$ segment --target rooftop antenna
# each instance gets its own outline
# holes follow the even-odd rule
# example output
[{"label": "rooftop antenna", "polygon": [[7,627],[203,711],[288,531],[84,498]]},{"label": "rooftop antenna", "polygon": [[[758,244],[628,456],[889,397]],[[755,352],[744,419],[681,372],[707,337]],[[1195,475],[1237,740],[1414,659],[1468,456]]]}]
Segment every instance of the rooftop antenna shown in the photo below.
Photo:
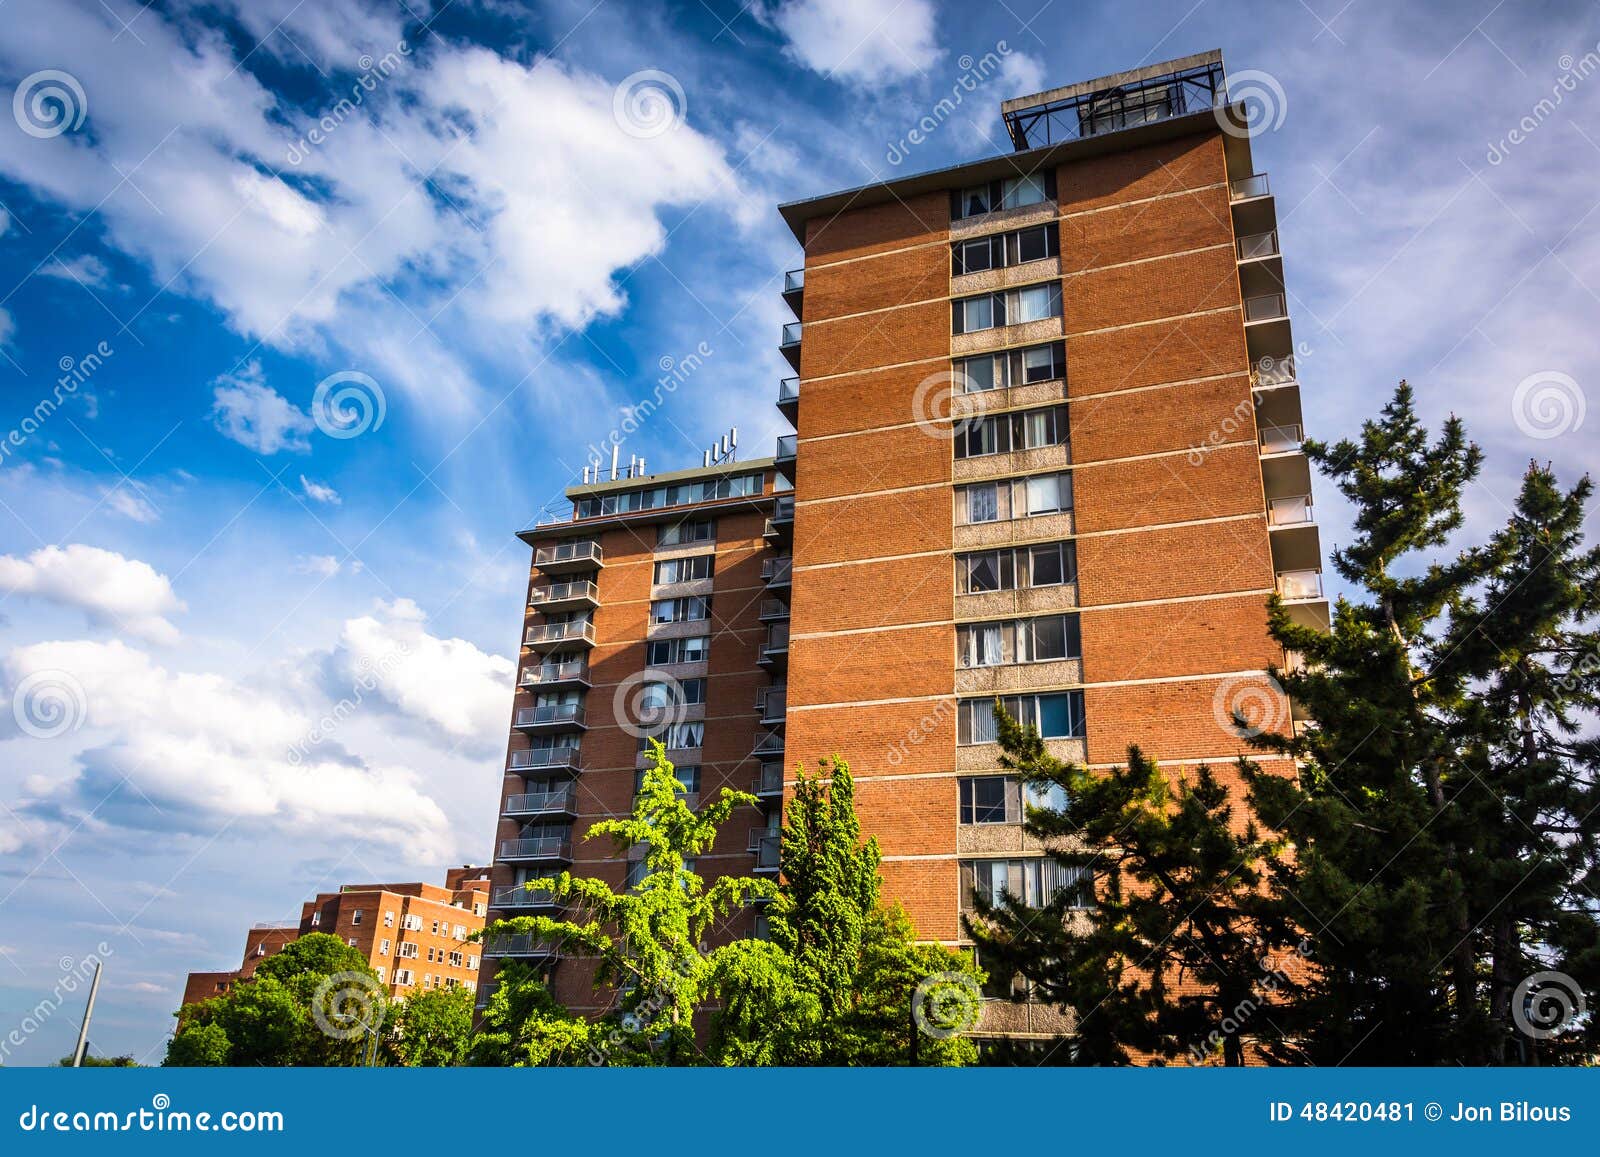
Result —
[{"label": "rooftop antenna", "polygon": [[703,466],[719,465],[736,459],[737,441],[737,428],[732,426],[727,433],[719,437],[710,450],[704,452],[703,459]]},{"label": "rooftop antenna", "polygon": [[618,469],[620,445],[614,443],[612,449],[612,454],[610,478],[614,482],[618,477]]}]

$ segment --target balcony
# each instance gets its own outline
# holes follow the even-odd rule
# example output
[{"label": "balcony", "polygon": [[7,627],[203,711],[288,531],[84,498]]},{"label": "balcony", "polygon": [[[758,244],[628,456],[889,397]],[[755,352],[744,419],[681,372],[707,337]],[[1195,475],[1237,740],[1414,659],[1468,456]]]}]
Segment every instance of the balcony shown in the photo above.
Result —
[{"label": "balcony", "polygon": [[1230,182],[1230,199],[1234,203],[1271,196],[1267,173],[1260,173],[1241,178]]},{"label": "balcony", "polygon": [[547,688],[570,684],[588,687],[590,683],[588,663],[580,659],[529,666],[522,670],[519,685],[526,688]]},{"label": "balcony", "polygon": [[514,934],[490,937],[484,942],[483,953],[484,957],[511,957],[525,959],[548,960],[555,958],[559,955],[557,943],[550,938],[528,934]]},{"label": "balcony", "polygon": [[769,725],[781,724],[786,716],[786,685],[779,685],[760,691],[755,707],[761,714],[761,723]]},{"label": "balcony", "polygon": [[508,862],[571,862],[571,844],[569,835],[548,835],[544,836],[513,838],[501,841],[499,847],[499,859]]},{"label": "balcony", "polygon": [[777,407],[787,420],[792,424],[796,421],[800,392],[800,379],[796,377],[790,377],[780,380],[777,401]]},{"label": "balcony", "polygon": [[576,743],[553,747],[511,751],[507,769],[512,772],[549,771],[578,771],[580,767],[579,748]]},{"label": "balcony", "polygon": [[1263,260],[1280,257],[1277,232],[1275,230],[1239,237],[1236,242],[1237,259],[1241,262]]},{"label": "balcony", "polygon": [[762,642],[757,661],[760,666],[770,669],[786,666],[789,648],[790,625],[785,622],[775,622],[768,625],[766,638]]},{"label": "balcony", "polygon": [[595,640],[593,621],[578,620],[569,622],[545,624],[528,628],[525,634],[525,645],[537,649],[548,649],[568,645],[593,647]]},{"label": "balcony", "polygon": [[598,587],[594,582],[584,579],[562,583],[536,585],[530,589],[529,606],[534,610],[552,612],[598,608]]},{"label": "balcony", "polygon": [[755,855],[756,861],[754,868],[756,872],[777,872],[779,868],[781,845],[781,837],[780,833],[758,830],[750,833],[747,851]]},{"label": "balcony", "polygon": [[784,435],[777,438],[775,457],[776,462],[781,465],[785,463],[792,464],[797,457],[797,435]]},{"label": "balcony", "polygon": [[1267,503],[1268,521],[1271,527],[1301,526],[1315,522],[1312,498],[1309,494],[1269,499]]},{"label": "balcony", "polygon": [[533,564],[547,574],[573,573],[604,566],[602,549],[598,543],[591,541],[552,544],[535,548]]},{"label": "balcony", "polygon": [[764,537],[770,541],[785,541],[792,535],[795,510],[795,499],[793,494],[778,496],[775,502],[773,515],[766,521]]},{"label": "balcony", "polygon": [[775,598],[763,598],[759,606],[759,619],[764,622],[770,622],[786,620],[790,617],[790,607],[784,600]]},{"label": "balcony", "polygon": [[784,300],[798,319],[802,316],[804,281],[804,267],[787,271],[784,276],[784,281],[782,295]]},{"label": "balcony", "polygon": [[785,324],[782,329],[780,349],[792,368],[798,372],[800,365],[800,358],[802,325],[799,321]]},{"label": "balcony", "polygon": [[1285,296],[1281,293],[1272,293],[1246,298],[1243,303],[1244,323],[1248,325],[1287,320],[1288,315]]},{"label": "balcony", "polygon": [[1291,354],[1280,357],[1263,356],[1250,372],[1251,385],[1253,389],[1270,389],[1297,384],[1295,358]]},{"label": "balcony", "polygon": [[771,733],[760,736],[753,747],[752,756],[757,759],[772,758],[782,759],[784,752],[784,739],[781,734]]},{"label": "balcony", "polygon": [[587,728],[583,703],[572,702],[519,708],[514,716],[514,727],[529,732],[546,732],[580,730]]},{"label": "balcony", "polygon": [[1273,454],[1299,452],[1302,441],[1302,427],[1297,424],[1276,426],[1262,426],[1259,430],[1260,445],[1262,454]]},{"label": "balcony", "polygon": [[529,889],[523,885],[512,885],[493,889],[490,907],[502,910],[556,910],[564,906],[548,889]]},{"label": "balcony", "polygon": [[517,794],[506,797],[501,813],[508,817],[532,817],[562,815],[572,816],[576,814],[576,785],[570,783],[558,789]]},{"label": "balcony", "polygon": [[753,788],[753,794],[764,801],[781,800],[784,793],[784,765],[780,762],[766,762],[761,764]]},{"label": "balcony", "polygon": [[761,575],[763,580],[771,587],[787,587],[791,585],[792,579],[792,556],[780,556],[773,558],[769,558],[763,561]]},{"label": "balcony", "polygon": [[1276,583],[1278,594],[1286,602],[1300,602],[1320,600],[1324,597],[1320,569],[1303,569],[1302,570],[1282,571],[1277,574]]}]

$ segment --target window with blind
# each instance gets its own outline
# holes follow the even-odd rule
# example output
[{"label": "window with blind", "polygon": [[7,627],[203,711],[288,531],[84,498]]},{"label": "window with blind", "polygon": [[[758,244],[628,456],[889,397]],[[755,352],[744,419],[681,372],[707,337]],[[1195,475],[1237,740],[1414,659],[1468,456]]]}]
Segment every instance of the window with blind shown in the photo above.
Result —
[{"label": "window with blind", "polygon": [[1077,581],[1075,543],[1067,541],[965,553],[956,556],[957,593],[970,594],[1058,585]]},{"label": "window with blind", "polygon": [[1079,615],[1070,613],[995,622],[962,624],[957,628],[957,661],[962,668],[971,668],[1081,658]]},{"label": "window with blind", "polygon": [[[1034,727],[1042,738],[1083,738],[1085,734],[1084,699],[1082,690],[999,696],[1002,707],[1021,724]],[[965,745],[996,742],[998,737],[994,708],[995,696],[961,700],[958,704],[958,744]]]},{"label": "window with blind", "polygon": [[1056,901],[1069,908],[1087,908],[1093,904],[1092,877],[1086,869],[1065,866],[1050,858],[965,860],[960,861],[963,909],[971,910],[973,895],[980,896],[990,904],[997,904],[1007,895],[1031,908],[1042,908]]},{"label": "window with blind", "polygon": [[1055,380],[1064,380],[1066,376],[1064,343],[1054,342],[957,360],[954,367],[956,380],[964,392],[984,392],[999,388],[1007,388]]},{"label": "window with blind", "polygon": [[1015,479],[1005,479],[969,484],[956,489],[956,519],[959,526],[1066,512],[1073,508],[1071,473],[1061,472]]}]

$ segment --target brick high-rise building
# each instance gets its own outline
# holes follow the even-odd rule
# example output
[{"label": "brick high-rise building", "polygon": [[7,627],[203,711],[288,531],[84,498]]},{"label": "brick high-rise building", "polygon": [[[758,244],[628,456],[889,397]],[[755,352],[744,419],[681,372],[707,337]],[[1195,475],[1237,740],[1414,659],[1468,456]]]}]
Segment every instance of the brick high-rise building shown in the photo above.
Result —
[{"label": "brick high-rise building", "polygon": [[185,1005],[205,1000],[252,976],[261,962],[301,936],[317,931],[334,935],[362,953],[395,998],[400,999],[425,988],[462,986],[475,990],[480,972],[481,945],[468,939],[484,927],[488,900],[489,868],[469,866],[447,870],[444,887],[423,883],[351,884],[304,902],[298,924],[257,926],[250,930],[241,967],[232,971],[189,973],[183,1001]]},{"label": "brick high-rise building", "polygon": [[[777,494],[766,462],[577,487],[574,520],[524,535],[536,547],[529,630],[496,884],[548,862],[589,866],[620,881],[626,868],[569,841],[590,812],[626,809],[636,742],[618,735],[608,704],[621,681],[652,669],[687,678],[704,698],[704,733],[680,761],[700,770],[699,788],[760,783],[775,801],[785,770],[839,752],[853,765],[862,829],[881,841],[886,895],[903,901],[923,938],[961,943],[960,916],[975,888],[1033,897],[1073,884],[1021,829],[1022,793],[999,769],[990,705],[998,694],[1064,757],[1109,768],[1135,743],[1174,772],[1208,761],[1222,770],[1248,747],[1232,721],[1238,708],[1263,728],[1289,729],[1292,709],[1267,671],[1290,661],[1266,633],[1266,598],[1276,590],[1302,622],[1327,623],[1273,200],[1237,111],[1227,109],[1221,53],[1211,52],[1006,102],[1003,109],[1015,152],[782,206],[806,258],[783,287],[798,320],[784,328],[782,351],[798,374],[780,383],[777,404],[798,432],[780,439],[775,464],[793,493]],[[727,870],[770,869],[775,806],[717,852]],[[1061,1026],[1041,1009],[995,1002],[982,1031],[1045,1034]],[[763,479],[750,495],[674,503],[672,488],[743,475]],[[710,639],[696,669],[654,664],[688,660],[665,640],[686,635]],[[710,595],[709,629],[677,623],[677,601]],[[560,802],[519,833],[528,793],[549,793]],[[708,539],[691,546],[665,529],[714,517]],[[521,731],[556,731],[534,755]],[[783,595],[762,587],[760,567],[782,575]],[[674,559],[715,555],[681,573]],[[507,849],[559,855],[514,861]],[[1257,758],[1292,775],[1289,760]]]}]

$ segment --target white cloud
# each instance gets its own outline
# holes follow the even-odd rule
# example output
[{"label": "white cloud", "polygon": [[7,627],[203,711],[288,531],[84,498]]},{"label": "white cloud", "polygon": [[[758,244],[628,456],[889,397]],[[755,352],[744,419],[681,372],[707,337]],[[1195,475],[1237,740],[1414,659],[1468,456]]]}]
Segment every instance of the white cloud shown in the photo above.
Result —
[{"label": "white cloud", "polygon": [[8,310],[0,307],[0,349],[8,347],[15,330],[14,319]]},{"label": "white cloud", "polygon": [[7,231],[11,222],[11,217],[8,211],[0,206],[0,236],[3,236]]},{"label": "white cloud", "polygon": [[1046,89],[1046,71],[1044,65],[1025,52],[1012,49],[1003,57],[1001,66],[993,82],[1001,90],[995,103],[1016,97],[1033,95]]},{"label": "white cloud", "polygon": [[436,637],[425,630],[426,617],[414,601],[402,598],[378,605],[376,613],[347,621],[328,667],[326,693],[335,699],[348,695],[357,681],[373,684],[372,690],[395,711],[477,753],[490,752],[502,746],[515,670],[512,660],[483,652],[466,639]]},{"label": "white cloud", "polygon": [[789,40],[788,53],[804,66],[832,78],[876,87],[921,74],[941,55],[935,31],[936,15],[931,0],[788,0],[766,16]]},{"label": "white cloud", "polygon": [[297,558],[295,568],[298,572],[328,577],[332,577],[338,574],[342,568],[339,559],[332,555],[302,555]]},{"label": "white cloud", "polygon": [[169,579],[146,563],[108,550],[77,543],[64,547],[48,546],[24,558],[0,555],[0,590],[46,600],[85,611],[92,622],[117,627],[136,637],[167,645],[177,640],[178,630],[165,616],[186,609],[173,590]]},{"label": "white cloud", "polygon": [[267,385],[259,363],[252,361],[237,373],[225,374],[216,380],[211,414],[215,427],[228,438],[261,454],[274,454],[281,450],[308,452],[310,447],[306,436],[315,426],[308,415]]},{"label": "white cloud", "polygon": [[103,262],[92,254],[83,254],[70,259],[56,258],[37,269],[38,275],[76,282],[92,288],[104,287],[109,281],[109,270]]},{"label": "white cloud", "polygon": [[144,496],[130,484],[121,484],[102,490],[105,505],[112,511],[139,523],[148,524],[158,521],[161,515]]},{"label": "white cloud", "polygon": [[340,505],[342,501],[341,497],[333,487],[312,480],[302,473],[299,478],[304,496],[317,502],[333,505]]},{"label": "white cloud", "polygon": [[[76,755],[76,768],[57,780],[50,795],[21,802],[24,811],[101,825],[213,835],[224,823],[283,837],[313,835],[332,844],[356,839],[392,846],[425,863],[449,856],[448,824],[439,805],[420,789],[418,776],[406,767],[369,765],[329,740],[314,742],[318,720],[267,693],[215,674],[171,671],[153,662],[148,655],[121,642],[66,641],[15,648],[0,665],[8,689],[38,671],[71,678],[81,690],[82,729],[74,733],[96,743]],[[0,726],[15,727],[8,711]]]}]

